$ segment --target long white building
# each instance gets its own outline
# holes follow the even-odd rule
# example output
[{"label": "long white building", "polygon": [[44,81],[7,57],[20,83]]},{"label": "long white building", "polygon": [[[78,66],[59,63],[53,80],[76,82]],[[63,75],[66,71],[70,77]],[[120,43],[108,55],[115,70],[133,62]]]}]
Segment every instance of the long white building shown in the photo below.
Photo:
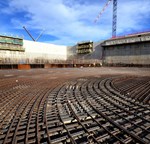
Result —
[{"label": "long white building", "polygon": [[0,64],[29,64],[46,63],[50,63],[53,61],[59,60],[63,60],[63,61],[67,59],[67,46],[57,45],[47,43],[37,42],[26,40],[24,40],[21,38],[6,36],[0,36]]}]

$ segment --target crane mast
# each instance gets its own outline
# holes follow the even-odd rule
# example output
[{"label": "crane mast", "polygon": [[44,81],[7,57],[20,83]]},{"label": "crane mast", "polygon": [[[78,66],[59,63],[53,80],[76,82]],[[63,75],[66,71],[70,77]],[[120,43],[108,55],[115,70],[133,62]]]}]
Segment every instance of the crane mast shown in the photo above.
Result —
[{"label": "crane mast", "polygon": [[[113,0],[113,14],[112,27],[112,36],[113,38],[116,37],[117,23],[117,0]],[[108,0],[104,7],[103,8],[98,15],[94,21],[96,23],[103,13],[108,6],[112,0]]]},{"label": "crane mast", "polygon": [[113,16],[112,29],[112,36],[113,38],[116,37],[117,23],[117,0],[113,0]]}]

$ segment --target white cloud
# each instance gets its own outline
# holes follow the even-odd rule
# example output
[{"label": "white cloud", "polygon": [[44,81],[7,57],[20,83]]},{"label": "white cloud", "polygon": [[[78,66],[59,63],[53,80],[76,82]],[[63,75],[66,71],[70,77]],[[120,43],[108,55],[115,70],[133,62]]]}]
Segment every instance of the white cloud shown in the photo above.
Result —
[{"label": "white cloud", "polygon": [[149,10],[150,5],[150,1],[148,0],[141,0],[143,1],[137,0],[139,1],[135,0],[127,0],[129,1],[124,1],[122,4],[120,0],[118,11],[118,32],[124,33],[122,32],[127,31],[131,32],[130,31],[131,29],[138,30],[136,31],[140,31],[145,28],[144,22],[147,21],[148,18],[150,18],[150,8]]},{"label": "white cloud", "polygon": [[[9,8],[3,9],[3,13],[11,13],[15,14],[16,12],[20,12],[25,11],[25,15],[22,17],[26,17],[29,19],[26,21],[21,21],[18,17],[12,18],[12,22],[16,27],[20,28],[24,25],[33,29],[41,29],[45,28],[46,29],[45,33],[59,37],[59,40],[52,41],[51,43],[60,44],[73,44],[78,41],[87,40],[92,40],[96,41],[107,38],[111,37],[112,26],[112,4],[107,8],[100,19],[96,25],[94,22],[94,20],[98,14],[98,13],[102,8],[105,2],[105,1],[97,3],[93,3],[89,1],[79,0],[81,1],[71,0],[12,0],[9,4]],[[150,0],[128,0],[124,1],[120,0],[118,2],[118,21],[117,32],[122,33],[128,30],[135,29],[139,30],[143,27],[141,23],[144,18],[150,18],[150,10],[149,8],[150,4]]]}]

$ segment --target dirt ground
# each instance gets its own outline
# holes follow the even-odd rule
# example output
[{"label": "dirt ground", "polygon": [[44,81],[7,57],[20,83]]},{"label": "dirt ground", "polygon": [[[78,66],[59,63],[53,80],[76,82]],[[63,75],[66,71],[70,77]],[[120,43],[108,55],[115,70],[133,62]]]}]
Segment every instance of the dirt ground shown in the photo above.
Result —
[{"label": "dirt ground", "polygon": [[25,77],[33,79],[50,79],[51,81],[55,80],[66,79],[66,80],[71,79],[83,77],[99,77],[103,75],[125,75],[142,76],[150,76],[150,68],[140,68],[118,67],[103,67],[99,68],[59,68],[43,69],[39,69],[21,70],[1,70],[0,73],[0,78],[25,78]]}]

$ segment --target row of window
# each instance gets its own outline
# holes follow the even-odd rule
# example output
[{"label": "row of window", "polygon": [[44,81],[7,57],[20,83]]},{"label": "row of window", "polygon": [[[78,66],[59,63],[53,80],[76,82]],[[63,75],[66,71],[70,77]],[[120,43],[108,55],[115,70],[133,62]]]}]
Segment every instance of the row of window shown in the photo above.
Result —
[{"label": "row of window", "polygon": [[76,51],[78,52],[76,53],[80,54],[91,53],[92,51],[92,49],[81,49]]},{"label": "row of window", "polygon": [[117,40],[106,41],[105,44],[108,45],[120,44],[125,43],[130,43],[144,41],[149,41],[150,40],[150,36],[143,36],[141,37],[129,38]]},{"label": "row of window", "polygon": [[93,48],[93,44],[88,44],[86,45],[79,45],[78,44],[77,49],[88,48]]},{"label": "row of window", "polygon": [[149,47],[150,49],[150,43],[140,43],[142,44],[138,44],[124,45],[117,45],[104,48],[107,49],[115,49],[113,48],[118,49],[124,49],[137,48],[148,48]]},{"label": "row of window", "polygon": [[0,47],[9,47],[13,48],[17,47],[18,48],[22,47],[22,45],[15,45],[7,43],[8,44],[0,43]]},{"label": "row of window", "polygon": [[23,40],[22,39],[18,39],[6,38],[0,37],[0,43],[3,43],[8,44],[6,43],[11,44],[13,44],[18,45],[16,44],[20,45],[23,45]]},{"label": "row of window", "polygon": [[25,49],[23,47],[19,46],[14,47],[8,46],[6,46],[0,45],[0,50],[5,50],[18,51],[25,51]]}]

